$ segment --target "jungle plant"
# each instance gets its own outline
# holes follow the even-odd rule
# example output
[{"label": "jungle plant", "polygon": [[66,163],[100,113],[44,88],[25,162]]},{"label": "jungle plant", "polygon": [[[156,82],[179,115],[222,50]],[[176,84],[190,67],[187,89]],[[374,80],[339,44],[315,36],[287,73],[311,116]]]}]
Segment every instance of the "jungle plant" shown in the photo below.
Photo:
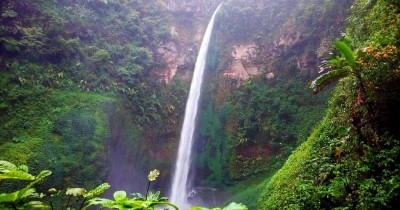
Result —
[{"label": "jungle plant", "polygon": [[[366,143],[369,144],[375,143],[364,137],[369,135],[363,134],[362,127],[368,124],[373,126],[373,116],[374,114],[373,109],[366,95],[367,94],[365,85],[366,83],[362,77],[364,69],[362,64],[366,57],[368,48],[352,51],[350,47],[350,40],[345,38],[335,43],[334,48],[338,51],[338,55],[327,59],[321,67],[321,71],[329,70],[328,72],[321,75],[311,82],[310,87],[314,89],[314,93],[317,93],[332,83],[344,78],[352,76],[355,79],[357,87],[357,96],[352,109],[352,119],[358,135],[362,139],[367,139]],[[371,136],[376,136],[377,132],[375,128],[371,127]]]},{"label": "jungle plant", "polygon": [[135,193],[131,194],[132,198],[127,197],[127,193],[124,191],[117,191],[113,194],[114,200],[103,198],[93,198],[88,201],[88,205],[84,209],[92,205],[100,205],[103,207],[114,209],[124,209],[147,210],[155,210],[158,205],[168,206],[172,207],[177,210],[179,208],[168,202],[168,197],[160,197],[160,193],[159,191],[155,193],[149,191],[149,189],[151,182],[156,180],[160,173],[156,168],[149,173],[148,178],[149,181],[145,197],[139,193]]},{"label": "jungle plant", "polygon": [[[67,191],[66,189],[65,193],[68,197],[68,200],[66,205],[66,209],[70,208],[70,203],[71,199],[73,196],[78,198],[78,202],[80,200],[82,200],[79,209],[82,209],[84,206],[87,200],[88,200],[103,193],[108,189],[110,188],[110,185],[108,183],[104,183],[93,189],[88,192],[83,188],[67,188]],[[58,195],[60,193],[59,191]]]},{"label": "jungle plant", "polygon": [[43,195],[36,192],[34,185],[41,181],[53,172],[47,170],[41,171],[36,177],[28,173],[28,166],[24,165],[17,166],[7,161],[0,160],[0,181],[6,179],[22,180],[27,181],[31,181],[27,186],[17,191],[10,193],[4,193],[0,194],[0,207],[3,209],[50,209],[50,207],[46,205],[40,200]]},{"label": "jungle plant", "polygon": [[314,93],[318,93],[318,92],[334,82],[335,82],[350,75],[354,76],[357,80],[360,91],[366,92],[364,86],[361,76],[361,70],[360,66],[356,63],[357,57],[355,56],[359,56],[362,54],[353,52],[349,46],[350,41],[347,39],[337,41],[334,45],[334,49],[338,50],[338,55],[329,57],[325,60],[321,66],[321,72],[326,70],[330,70],[328,72],[321,75],[311,82],[310,87],[313,89]]},{"label": "jungle plant", "polygon": [[212,209],[201,207],[193,207],[189,210],[248,210],[248,209],[245,205],[241,204],[238,204],[234,202],[231,203],[227,206],[223,208],[210,208]]}]

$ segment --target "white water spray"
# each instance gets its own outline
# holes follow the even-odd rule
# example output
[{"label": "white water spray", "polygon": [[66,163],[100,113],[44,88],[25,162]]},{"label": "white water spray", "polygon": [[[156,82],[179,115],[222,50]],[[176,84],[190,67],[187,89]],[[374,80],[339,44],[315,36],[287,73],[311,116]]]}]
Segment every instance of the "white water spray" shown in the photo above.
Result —
[{"label": "white water spray", "polygon": [[182,210],[189,209],[189,205],[187,197],[189,193],[190,183],[188,182],[188,178],[190,166],[194,132],[196,116],[198,111],[198,103],[200,96],[202,80],[203,80],[203,74],[206,64],[206,57],[212,33],[215,16],[221,6],[220,4],[215,11],[207,27],[197,58],[188,99],[186,105],[184,121],[181,133],[179,147],[171,190],[170,202],[176,205]]}]

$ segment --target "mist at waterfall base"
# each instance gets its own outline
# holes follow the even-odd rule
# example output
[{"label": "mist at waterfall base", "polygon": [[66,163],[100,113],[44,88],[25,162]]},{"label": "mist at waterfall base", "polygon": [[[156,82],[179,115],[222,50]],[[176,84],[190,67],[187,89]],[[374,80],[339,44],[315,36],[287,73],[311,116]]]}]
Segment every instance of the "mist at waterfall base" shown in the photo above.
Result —
[{"label": "mist at waterfall base", "polygon": [[175,167],[175,171],[173,175],[170,197],[170,202],[176,204],[181,210],[189,209],[190,205],[188,197],[190,193],[197,192],[192,190],[191,181],[189,178],[189,173],[191,166],[191,160],[192,156],[191,154],[194,141],[194,134],[195,128],[202,82],[203,78],[203,74],[206,66],[206,62],[207,54],[214,24],[215,17],[221,5],[219,5],[212,16],[205,33],[198,55],[193,76],[188,99],[186,105],[184,121],[182,127],[180,140],[177,158]]},{"label": "mist at waterfall base", "polygon": [[113,198],[113,193],[116,191],[123,190],[129,193],[136,193],[136,192],[144,194],[146,191],[148,180],[147,181],[148,169],[141,168],[141,164],[145,161],[146,154],[142,147],[143,142],[137,137],[132,129],[128,119],[122,116],[124,114],[117,112],[115,107],[108,107],[109,111],[111,136],[110,143],[110,159],[109,165],[110,167],[108,173],[107,182],[112,186],[105,192],[104,196],[108,198]]}]

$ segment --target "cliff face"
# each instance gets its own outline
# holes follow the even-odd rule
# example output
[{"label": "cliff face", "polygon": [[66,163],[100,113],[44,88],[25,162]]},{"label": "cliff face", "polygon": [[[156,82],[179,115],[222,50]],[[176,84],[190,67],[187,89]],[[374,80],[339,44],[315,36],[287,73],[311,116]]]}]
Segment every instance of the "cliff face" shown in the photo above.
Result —
[{"label": "cliff face", "polygon": [[[200,137],[197,156],[197,169],[202,172],[197,179],[197,184],[217,187],[221,188],[247,180],[253,180],[249,177],[264,176],[277,170],[293,149],[306,138],[313,127],[323,116],[329,92],[315,97],[307,89],[307,81],[317,76],[318,66],[334,41],[340,34],[351,2],[331,1],[296,1],[292,0],[272,1],[254,1],[232,0],[226,2],[221,9],[215,27],[215,40],[210,49],[209,70],[206,78],[202,106],[200,113]],[[213,59],[219,61],[214,65]]]},{"label": "cliff face", "polygon": [[172,39],[159,46],[157,50],[158,56],[160,56],[164,63],[163,67],[156,70],[156,74],[169,85],[170,83],[177,73],[185,80],[190,80],[194,65],[201,42],[210,17],[221,1],[203,0],[199,1],[189,0],[162,0],[162,4],[168,12],[168,17],[166,17],[170,25],[170,32]]}]

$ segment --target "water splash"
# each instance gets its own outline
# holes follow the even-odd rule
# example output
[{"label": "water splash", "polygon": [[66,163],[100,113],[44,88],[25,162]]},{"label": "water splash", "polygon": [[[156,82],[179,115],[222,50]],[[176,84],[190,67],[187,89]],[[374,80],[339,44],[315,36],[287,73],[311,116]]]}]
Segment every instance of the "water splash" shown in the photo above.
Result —
[{"label": "water splash", "polygon": [[172,184],[170,198],[170,202],[175,203],[181,210],[189,209],[188,197],[190,185],[188,178],[191,161],[191,156],[195,126],[195,122],[198,109],[198,102],[200,97],[203,74],[206,64],[206,58],[212,33],[215,17],[221,5],[220,4],[215,11],[207,27],[197,58],[188,99],[186,105],[184,121],[181,133],[179,147]]}]

